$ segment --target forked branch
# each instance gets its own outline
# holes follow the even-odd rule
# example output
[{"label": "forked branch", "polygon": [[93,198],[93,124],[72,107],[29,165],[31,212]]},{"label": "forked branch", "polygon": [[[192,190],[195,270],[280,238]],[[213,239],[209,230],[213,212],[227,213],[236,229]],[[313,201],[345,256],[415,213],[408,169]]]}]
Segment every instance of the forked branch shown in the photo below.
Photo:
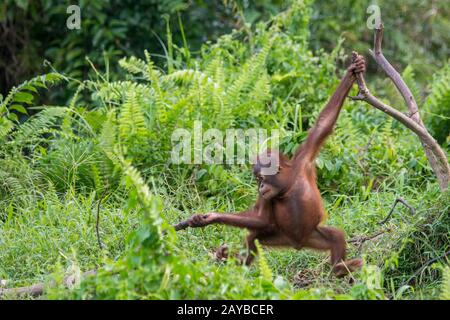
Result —
[{"label": "forked branch", "polygon": [[415,133],[419,138],[424,149],[428,160],[432,169],[436,176],[441,190],[447,189],[450,182],[450,167],[445,153],[434,138],[429,134],[420,117],[418,106],[411,91],[400,75],[383,55],[381,47],[383,31],[382,23],[375,31],[374,46],[374,50],[369,51],[376,62],[383,70],[392,81],[402,96],[409,110],[409,114],[407,115],[384,103],[376,97],[371,94],[366,85],[362,74],[357,74],[357,81],[359,89],[359,94],[351,99],[358,100],[362,100],[376,108],[386,113],[400,122]]}]

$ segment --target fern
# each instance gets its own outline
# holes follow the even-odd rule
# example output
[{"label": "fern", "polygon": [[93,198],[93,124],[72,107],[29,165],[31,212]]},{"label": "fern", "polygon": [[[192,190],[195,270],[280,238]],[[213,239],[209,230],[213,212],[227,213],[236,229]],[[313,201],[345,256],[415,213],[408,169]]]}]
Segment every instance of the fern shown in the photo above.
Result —
[{"label": "fern", "polygon": [[379,130],[380,130],[381,136],[386,137],[386,139],[390,139],[394,136],[393,129],[393,118],[391,117],[387,117],[386,121],[384,123]]},{"label": "fern", "polygon": [[433,82],[430,86],[431,91],[425,102],[425,109],[428,113],[425,119],[427,126],[429,126],[434,137],[441,143],[450,138],[450,65],[450,61],[444,68],[434,76]]},{"label": "fern", "polygon": [[130,91],[128,94],[125,102],[122,106],[118,121],[119,137],[122,143],[123,142],[125,146],[142,146],[146,142],[147,136],[147,132],[146,123],[144,115],[144,111],[142,107],[142,101],[140,101],[138,96],[135,91]]},{"label": "fern", "polygon": [[[129,188],[130,188],[135,192],[135,196],[137,201],[142,207],[146,213],[145,217],[150,226],[156,229],[158,240],[160,240],[161,236],[161,228],[163,221],[158,213],[160,209],[159,206],[160,204],[152,194],[148,186],[136,168],[132,166],[131,162],[127,160],[120,155],[117,154],[118,164],[122,170],[123,174],[126,179],[126,182]],[[132,199],[133,194],[129,195]]]},{"label": "fern", "polygon": [[95,190],[100,191],[104,189],[105,188],[105,184],[103,179],[102,178],[100,171],[97,165],[95,163],[91,165],[91,174],[93,179]]},{"label": "fern", "polygon": [[5,117],[0,117],[0,141],[7,137],[10,132],[14,129],[14,122],[9,119]]},{"label": "fern", "polygon": [[441,71],[434,76],[434,80],[431,86],[431,93],[427,98],[426,105],[436,105],[440,101],[447,98],[450,93],[450,62]]},{"label": "fern", "polygon": [[[116,99],[120,97],[122,92],[136,92],[136,96],[150,96],[154,99],[156,106],[160,113],[162,119],[165,120],[165,111],[166,105],[164,102],[164,91],[160,85],[167,77],[163,78],[160,71],[156,69],[151,58],[149,53],[145,51],[146,62],[134,57],[126,59],[126,57],[119,62],[123,68],[132,74],[141,74],[143,78],[151,83],[150,87],[128,82],[115,83],[115,87],[110,88],[106,87],[102,94],[111,93],[111,88],[113,94],[109,97]],[[117,87],[122,86],[122,91]],[[123,90],[125,85],[127,90]]]},{"label": "fern", "polygon": [[111,102],[115,104],[124,100],[127,92],[134,91],[139,95],[144,96],[150,96],[152,93],[152,89],[145,85],[129,81],[118,81],[116,82],[109,82],[102,83],[98,89],[94,94],[94,98],[98,98],[106,100],[107,102]]},{"label": "fern", "polygon": [[15,196],[26,193],[27,189],[23,184],[21,179],[13,174],[12,172],[4,170],[5,169],[0,169],[0,190],[2,189],[13,196]]},{"label": "fern", "polygon": [[230,87],[227,92],[227,104],[229,107],[233,107],[239,106],[240,97],[241,93],[249,89],[254,82],[260,75],[263,69],[265,70],[265,63],[266,59],[271,47],[272,41],[266,40],[263,45],[261,51],[257,54],[253,56],[247,61],[243,67],[241,72],[238,77],[233,83]]},{"label": "fern", "polygon": [[34,94],[38,92],[37,88],[47,88],[47,85],[52,85],[62,81],[62,76],[56,73],[50,73],[35,77],[29,80],[24,82],[16,87],[13,87],[5,98],[0,101],[0,141],[4,139],[8,134],[12,132],[15,127],[14,123],[19,121],[15,113],[10,113],[10,110],[14,110],[19,113],[23,114],[27,114],[27,111],[24,105],[31,105],[34,100]]},{"label": "fern", "polygon": [[104,123],[101,132],[99,136],[99,144],[101,148],[108,156],[112,155],[114,151],[114,147],[116,144],[117,127],[116,120],[116,114],[114,110],[112,110],[107,114],[107,119]]},{"label": "fern", "polygon": [[161,73],[155,68],[152,60],[148,51],[145,51],[145,54],[147,66],[146,73],[147,77],[151,82],[154,93],[156,104],[158,110],[163,110],[165,106],[164,101],[164,94],[159,84],[160,82],[161,77]]},{"label": "fern", "polygon": [[65,115],[68,109],[64,107],[48,107],[32,117],[18,128],[18,130],[13,136],[13,144],[17,145],[21,145],[30,144],[36,140],[40,135],[48,129],[55,125],[57,120]]},{"label": "fern", "polygon": [[[147,66],[145,62],[133,56],[129,58],[124,58],[119,61],[119,65],[124,69],[130,73],[134,75],[136,75],[140,74],[144,76],[148,75],[147,74]],[[151,79],[146,78],[149,80]]]},{"label": "fern", "polygon": [[262,279],[268,281],[272,281],[273,277],[272,271],[271,270],[268,264],[268,262],[263,249],[261,245],[258,240],[255,240],[255,244],[259,255],[258,263],[260,275]]},{"label": "fern", "polygon": [[263,73],[259,79],[256,82],[253,89],[252,93],[251,93],[254,98],[254,102],[255,101],[259,103],[263,103],[269,101],[271,98],[271,93],[270,80],[267,74]]},{"label": "fern", "polygon": [[185,69],[183,70],[179,70],[172,73],[163,77],[162,80],[165,81],[169,81],[186,85],[195,82],[199,83],[204,84],[207,82],[213,82],[212,78],[207,75],[207,74],[197,70],[189,69]]},{"label": "fern", "polygon": [[[12,104],[16,104],[18,106],[23,103],[28,104],[32,104],[34,99],[33,93],[38,93],[37,88],[47,88],[47,85],[53,85],[61,81],[63,78],[62,76],[56,73],[51,73],[38,76],[24,82],[18,86],[12,88],[7,96],[3,100],[0,105],[0,115],[7,110],[5,108]],[[23,109],[16,107],[15,108],[18,112],[23,112]]]},{"label": "fern", "polygon": [[17,206],[19,201],[26,201],[36,193],[40,192],[40,187],[42,180],[42,176],[36,171],[28,166],[27,161],[19,155],[17,155],[13,158],[0,159],[0,201],[4,199],[12,200]]},{"label": "fern", "polygon": [[[118,132],[116,114],[115,110],[110,110],[107,115],[106,121],[104,122],[100,133],[98,136],[98,144],[103,153],[107,156],[108,161],[105,161],[105,159],[98,159],[98,163],[95,169],[92,170],[98,170],[98,178],[96,178],[97,183],[100,183],[112,185],[116,183],[117,176],[114,171],[114,163],[118,163],[118,159],[116,155],[117,143],[117,138]],[[97,187],[97,190],[103,190],[104,187],[101,188]],[[92,173],[97,174],[96,171]]]},{"label": "fern", "polygon": [[445,266],[443,269],[443,277],[442,282],[440,299],[443,300],[450,300],[450,268],[449,266]]}]

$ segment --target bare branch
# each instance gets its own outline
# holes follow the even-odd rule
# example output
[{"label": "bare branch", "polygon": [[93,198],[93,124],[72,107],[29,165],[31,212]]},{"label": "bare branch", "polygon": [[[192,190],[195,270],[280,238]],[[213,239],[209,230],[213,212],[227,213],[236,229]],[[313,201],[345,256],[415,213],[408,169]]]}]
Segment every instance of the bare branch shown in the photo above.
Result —
[{"label": "bare branch", "polygon": [[362,100],[382,111],[399,121],[416,134],[419,138],[423,147],[428,160],[433,171],[437,178],[441,190],[447,189],[450,182],[450,167],[445,153],[433,137],[429,133],[421,120],[417,104],[410,90],[399,74],[384,56],[381,49],[383,30],[382,24],[375,32],[374,45],[374,51],[371,51],[372,55],[377,63],[384,71],[393,82],[403,97],[409,110],[409,116],[404,114],[396,109],[384,103],[370,93],[366,86],[364,78],[362,74],[357,74],[357,81],[359,89],[359,94],[355,97],[350,97],[354,100]]},{"label": "bare branch", "polygon": [[351,100],[358,101],[364,101],[365,97],[363,94],[359,93],[357,94],[359,95],[353,96],[348,96]]},{"label": "bare branch", "polygon": [[[357,74],[357,80],[360,91],[360,93],[356,96],[357,100],[362,100],[389,115],[399,121],[411,130],[418,135],[421,140],[426,142],[430,147],[434,147],[436,149],[437,142],[435,140],[422,125],[420,125],[414,121],[406,115],[394,108],[384,103],[370,93],[364,83],[364,79],[362,74]],[[437,148],[440,149],[438,145]]]},{"label": "bare branch", "polygon": [[382,230],[375,233],[371,235],[365,236],[357,236],[348,240],[347,242],[353,244],[356,248],[358,252],[361,252],[363,244],[367,241],[369,241],[378,237],[386,233],[391,231],[390,227],[386,229]]},{"label": "bare branch", "polygon": [[384,220],[378,223],[380,225],[385,224],[390,218],[397,204],[400,203],[407,207],[414,216],[415,212],[415,209],[410,205],[402,198],[397,198],[394,202],[393,206]]},{"label": "bare branch", "polygon": [[382,230],[375,233],[371,235],[367,236],[358,236],[348,240],[347,242],[350,243],[354,244],[354,245],[359,247],[360,246],[365,242],[369,240],[371,240],[387,232],[391,231],[391,229],[389,227],[388,229]]},{"label": "bare branch", "polygon": [[383,29],[384,27],[382,23],[380,23],[377,28],[375,28],[374,47],[375,54],[380,55],[378,54],[382,54],[382,49],[381,47],[383,35]]},{"label": "bare branch", "polygon": [[[419,124],[398,110],[382,102],[367,90],[365,94],[360,93],[357,97],[357,100],[362,100],[364,101],[394,118],[403,124],[418,136],[424,148],[431,166],[438,179],[441,190],[445,190],[448,186],[450,181],[450,169],[447,158],[444,152],[433,137],[429,133],[425,127]],[[363,76],[362,75],[358,75],[357,79]]]},{"label": "bare branch", "polygon": [[420,116],[417,104],[411,91],[404,81],[401,76],[389,62],[385,57],[382,52],[383,25],[381,24],[379,28],[375,29],[374,46],[374,51],[370,51],[373,58],[386,74],[393,82],[396,87],[404,99],[410,113],[410,116],[414,121],[423,126]]}]

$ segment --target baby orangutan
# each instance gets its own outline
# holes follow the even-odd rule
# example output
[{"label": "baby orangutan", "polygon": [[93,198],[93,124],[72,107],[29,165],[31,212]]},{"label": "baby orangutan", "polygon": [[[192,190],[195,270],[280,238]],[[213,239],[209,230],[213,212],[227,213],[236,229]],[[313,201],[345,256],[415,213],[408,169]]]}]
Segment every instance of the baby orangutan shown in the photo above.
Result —
[{"label": "baby orangutan", "polygon": [[344,101],[356,79],[355,73],[361,73],[365,71],[365,62],[363,57],[354,53],[352,62],[337,88],[320,114],[314,126],[310,129],[307,137],[303,144],[299,146],[292,159],[288,159],[285,155],[268,150],[268,155],[271,159],[278,158],[276,174],[265,174],[265,168],[274,164],[261,161],[261,154],[257,158],[256,163],[253,167],[253,172],[258,182],[259,195],[254,206],[246,211],[233,214],[211,213],[195,215],[175,226],[176,231],[188,227],[202,227],[212,224],[221,224],[248,229],[249,233],[246,239],[248,251],[245,261],[246,265],[250,265],[256,253],[255,239],[265,246],[286,246],[298,249],[307,248],[330,251],[333,270],[337,276],[343,276],[361,267],[362,259],[345,260],[346,252],[346,242],[344,234],[340,229],[321,225],[325,215],[322,199],[316,183],[315,160],[324,141],[332,132]]}]

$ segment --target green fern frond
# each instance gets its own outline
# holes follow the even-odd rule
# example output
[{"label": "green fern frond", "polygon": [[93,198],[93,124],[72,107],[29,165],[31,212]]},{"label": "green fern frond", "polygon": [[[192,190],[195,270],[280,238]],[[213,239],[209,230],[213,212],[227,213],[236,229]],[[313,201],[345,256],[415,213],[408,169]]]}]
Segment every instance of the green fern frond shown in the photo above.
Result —
[{"label": "green fern frond", "polygon": [[210,77],[214,78],[217,68],[221,66],[222,62],[222,59],[219,57],[215,57],[208,63],[204,69],[204,73],[209,77]]},{"label": "green fern frond", "polygon": [[56,73],[50,73],[34,77],[27,81],[25,81],[16,87],[13,87],[5,98],[0,101],[0,140],[3,140],[14,129],[15,125],[18,121],[17,115],[14,113],[10,113],[10,110],[14,110],[19,113],[24,114],[28,114],[28,113],[24,105],[29,105],[33,103],[34,99],[34,94],[38,92],[37,88],[47,88],[47,85],[52,85],[60,82],[63,78],[62,76]]},{"label": "green fern frond", "polygon": [[446,102],[450,101],[450,63],[445,66],[446,67],[436,75],[434,77],[434,81],[430,87],[431,91],[427,99],[425,104],[430,107],[437,105],[441,102]]},{"label": "green fern frond", "polygon": [[160,71],[156,69],[152,60],[150,54],[146,49],[144,52],[146,60],[146,78],[150,81],[158,83],[160,81],[158,81],[161,76],[161,72]]},{"label": "green fern frond", "polygon": [[127,98],[122,106],[120,114],[118,119],[119,131],[119,137],[122,142],[126,145],[136,145],[143,144],[148,136],[147,131],[145,118],[144,113],[142,106],[142,102],[139,98],[135,91],[131,91],[127,94]]},{"label": "green fern frond", "polygon": [[425,116],[425,122],[430,129],[434,137],[440,142],[447,140],[450,142],[450,116],[449,118],[450,110],[450,61],[442,70],[435,75],[432,83],[429,88],[430,89],[430,93],[425,101],[425,109],[428,113]]},{"label": "green fern frond", "polygon": [[0,141],[1,141],[6,137],[7,137],[10,132],[14,129],[14,124],[12,121],[5,117],[0,117]]},{"label": "green fern frond", "polygon": [[23,185],[22,180],[20,177],[16,176],[11,172],[4,170],[0,168],[0,190],[2,189],[8,193],[9,194],[14,196],[27,193],[27,187]]},{"label": "green fern frond", "polygon": [[163,77],[163,80],[177,83],[186,85],[191,83],[196,82],[203,84],[207,82],[213,82],[212,78],[207,75],[207,74],[197,70],[189,69],[185,69],[183,70],[179,70],[167,75]]},{"label": "green fern frond", "polygon": [[142,60],[133,56],[128,58],[123,58],[119,61],[119,65],[124,69],[130,73],[134,75],[139,74],[145,75],[147,67],[146,63]]},{"label": "green fern frond", "polygon": [[31,104],[34,99],[33,93],[38,93],[37,88],[47,88],[47,85],[53,85],[59,83],[63,78],[60,74],[54,73],[50,73],[48,74],[40,75],[33,78],[22,83],[16,87],[13,87],[8,94],[3,100],[0,105],[0,116],[4,112],[7,106],[15,103],[19,105],[23,103],[27,104]]},{"label": "green fern frond", "polygon": [[244,92],[248,90],[254,84],[256,79],[260,76],[262,72],[265,72],[265,62],[269,52],[272,45],[272,40],[266,40],[263,45],[259,53],[252,56],[244,65],[237,79],[233,83],[230,87],[227,92],[227,105],[232,108],[239,106],[240,99],[240,95]]},{"label": "green fern frond", "polygon": [[154,94],[154,98],[156,102],[156,105],[158,110],[162,110],[165,108],[164,99],[164,93],[160,85],[161,79],[161,73],[155,68],[152,60],[151,59],[150,55],[146,49],[145,54],[147,64],[146,77],[151,83]]},{"label": "green fern frond", "polygon": [[381,127],[380,130],[381,136],[389,138],[394,136],[393,130],[392,128],[393,122],[393,118],[389,117],[388,116],[386,120],[384,123]]},{"label": "green fern frond", "polygon": [[268,281],[272,281],[273,277],[273,275],[262,247],[258,240],[255,240],[255,244],[258,252],[259,257],[258,259],[258,263],[260,275],[263,279]]},{"label": "green fern frond", "polygon": [[62,107],[47,107],[47,108],[33,116],[27,121],[19,127],[17,132],[14,133],[13,138],[13,144],[18,145],[30,144],[44,132],[48,129],[50,129],[55,125],[58,120],[66,114],[68,108]]},{"label": "green fern frond", "polygon": [[[128,186],[135,188],[139,201],[144,208],[148,209],[152,208],[153,200],[152,202],[153,197],[152,193],[137,169],[133,167],[130,161],[125,159],[121,156],[117,156],[124,175],[127,179]],[[148,210],[153,213],[154,213],[154,210]]]},{"label": "green fern frond", "polygon": [[110,82],[102,83],[97,92],[95,93],[94,98],[98,98],[103,99],[107,101],[116,103],[124,100],[127,92],[134,91],[138,94],[142,96],[150,96],[152,92],[151,88],[143,84],[139,84],[131,81],[117,81],[115,82]]},{"label": "green fern frond", "polygon": [[104,123],[99,136],[99,144],[101,148],[109,157],[113,154],[116,143],[117,129],[116,118],[116,114],[114,110],[108,112],[106,121]]},{"label": "green fern frond", "polygon": [[270,100],[272,96],[271,91],[270,80],[267,74],[268,73],[263,73],[259,79],[256,82],[254,86],[251,94],[254,98],[254,101],[258,103],[264,103]]},{"label": "green fern frond", "polygon": [[443,269],[443,275],[441,288],[441,292],[440,299],[443,300],[450,300],[450,267],[446,266]]},{"label": "green fern frond", "polygon": [[101,178],[100,171],[96,164],[92,164],[91,167],[92,176],[94,181],[94,185],[96,190],[101,190],[105,187]]}]

